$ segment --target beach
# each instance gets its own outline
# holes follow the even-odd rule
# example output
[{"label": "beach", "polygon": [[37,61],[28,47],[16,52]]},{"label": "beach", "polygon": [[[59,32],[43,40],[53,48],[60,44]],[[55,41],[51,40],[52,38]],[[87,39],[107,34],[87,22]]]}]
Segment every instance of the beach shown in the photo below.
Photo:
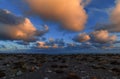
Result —
[{"label": "beach", "polygon": [[73,55],[75,54],[67,55],[53,55],[35,54],[0,54],[0,79],[120,79],[120,55],[118,54],[81,54]]}]

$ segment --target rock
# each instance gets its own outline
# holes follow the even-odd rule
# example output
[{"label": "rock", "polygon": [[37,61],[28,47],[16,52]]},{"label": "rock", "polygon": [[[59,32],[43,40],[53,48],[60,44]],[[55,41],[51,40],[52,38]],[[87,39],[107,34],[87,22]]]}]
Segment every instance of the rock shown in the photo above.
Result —
[{"label": "rock", "polygon": [[35,66],[35,69],[37,70],[41,69],[37,66]]},{"label": "rock", "polygon": [[46,71],[49,73],[50,73],[53,71],[51,70]]},{"label": "rock", "polygon": [[62,63],[66,63],[66,60],[64,59],[60,62]]},{"label": "rock", "polygon": [[58,69],[54,71],[58,74],[60,74],[64,73],[64,70]]},{"label": "rock", "polygon": [[120,62],[116,61],[111,61],[111,63],[109,64],[116,65],[120,65]]},{"label": "rock", "polygon": [[106,69],[106,68],[100,65],[92,65],[91,67],[94,69],[104,69],[102,70]]},{"label": "rock", "polygon": [[25,64],[25,62],[18,62],[14,63],[14,68],[13,69],[23,68],[23,67]]},{"label": "rock", "polygon": [[6,75],[5,77],[2,78],[5,79],[6,79]]},{"label": "rock", "polygon": [[22,71],[18,71],[16,74],[17,76],[22,75]]},{"label": "rock", "polygon": [[42,67],[42,64],[38,64],[39,67]]},{"label": "rock", "polygon": [[46,79],[48,79],[48,77],[43,78]]},{"label": "rock", "polygon": [[10,67],[10,65],[8,64],[5,66]]},{"label": "rock", "polygon": [[97,77],[92,77],[89,79],[97,79]]},{"label": "rock", "polygon": [[120,68],[113,68],[110,70],[116,74],[116,75],[120,75]]},{"label": "rock", "polygon": [[62,66],[58,66],[61,68],[68,68],[68,65],[60,65]]},{"label": "rock", "polygon": [[64,79],[82,79],[75,73],[69,73],[67,77]]},{"label": "rock", "polygon": [[1,69],[0,72],[0,78],[7,76],[6,75]]},{"label": "rock", "polygon": [[12,74],[11,77],[15,77],[15,74]]},{"label": "rock", "polygon": [[58,65],[56,64],[50,66],[53,68],[58,68]]},{"label": "rock", "polygon": [[113,79],[118,79],[118,77],[113,77]]}]

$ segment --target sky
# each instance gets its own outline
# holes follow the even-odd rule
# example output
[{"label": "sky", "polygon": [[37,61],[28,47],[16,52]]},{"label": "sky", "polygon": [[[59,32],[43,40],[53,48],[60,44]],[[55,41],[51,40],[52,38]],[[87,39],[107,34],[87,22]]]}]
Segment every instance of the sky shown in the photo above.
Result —
[{"label": "sky", "polygon": [[[58,10],[59,13],[57,13],[53,13],[50,11],[51,10],[55,11],[64,6],[65,5],[60,5],[58,4],[59,0],[55,2],[55,0],[50,0],[51,2],[51,4],[50,4],[47,2],[45,2],[45,4],[41,6],[35,6],[43,3],[38,2],[43,0],[35,0],[39,3],[35,5],[31,3],[36,2],[33,0],[27,0],[26,3],[22,2],[22,0],[0,0],[0,9],[4,9],[9,11],[15,15],[17,16],[24,17],[26,18],[23,18],[25,22],[28,22],[27,17],[29,19],[31,26],[32,27],[27,27],[27,23],[26,25],[26,29],[21,30],[20,31],[30,30],[29,32],[25,32],[24,35],[26,35],[26,37],[22,37],[22,36],[18,38],[14,36],[13,38],[11,35],[10,39],[15,40],[22,39],[26,41],[31,40],[37,39],[33,37],[36,36],[40,37],[39,38],[43,37],[47,39],[51,38],[56,39],[63,39],[67,42],[71,42],[75,41],[72,39],[78,35],[78,39],[80,40],[78,34],[82,33],[86,33],[79,36],[82,38],[81,36],[84,35],[86,35],[93,34],[94,38],[91,37],[91,39],[95,39],[95,34],[93,33],[98,33],[100,32],[105,33],[107,34],[104,39],[106,43],[106,39],[107,37],[107,41],[113,38],[113,39],[116,38],[114,35],[110,37],[104,30],[104,32],[102,31],[95,32],[93,31],[97,28],[94,26],[101,24],[103,24],[104,27],[107,27],[104,25],[111,25],[110,16],[111,16],[111,12],[114,8],[117,5],[116,0],[84,0],[81,2],[82,0],[75,0],[72,4],[70,3],[74,0],[70,0],[69,2],[64,2],[69,0],[61,0],[61,3],[65,3],[66,7],[64,12]],[[0,39],[3,41],[10,37],[9,36],[9,34],[5,39],[1,36]],[[49,6],[50,10],[47,9],[41,7],[45,7],[45,5],[49,5]],[[34,30],[36,30],[38,29],[39,34],[33,33]],[[45,28],[42,26],[47,26],[49,29],[49,31]],[[68,9],[72,10],[70,12],[71,14],[67,13],[67,11],[69,11]],[[57,7],[56,8],[52,8],[54,7],[50,5],[52,4],[55,4],[53,5]],[[79,19],[79,20],[74,19],[77,15]],[[19,31],[19,30],[15,28],[17,30],[11,30],[14,31]],[[80,7],[79,5],[78,7],[77,3],[79,4],[81,3]],[[32,11],[32,12],[29,12],[29,8]],[[7,26],[6,27],[5,29],[9,30]],[[66,15],[70,14],[70,17]],[[69,25],[70,23],[71,27],[69,27],[68,23]],[[17,26],[22,28],[21,29],[23,28],[21,26]],[[118,41],[119,37],[119,35],[117,38]],[[112,34],[115,34],[111,32],[109,32]],[[60,12],[61,12],[61,15],[59,14]],[[29,28],[33,28],[32,30]],[[1,35],[5,35],[4,34],[0,34]],[[77,25],[72,25],[74,24],[76,24]],[[48,1],[50,1],[49,0],[45,0]],[[119,0],[118,0],[118,4],[119,2]],[[79,13],[78,15],[76,14]],[[56,17],[53,16],[55,15]],[[60,27],[63,26],[62,28]],[[107,30],[109,31],[108,28]],[[80,1],[80,3],[78,2]],[[73,6],[73,10],[72,8]],[[64,13],[65,11],[66,13]],[[62,15],[63,13],[63,17]],[[22,20],[21,18],[20,20]],[[83,28],[84,26],[84,30]],[[0,33],[2,33],[1,31]],[[5,33],[7,33],[6,31]],[[117,33],[119,33],[118,31]],[[31,2],[32,1],[34,2]],[[78,11],[79,10],[81,11]],[[33,16],[32,14],[33,13]],[[27,39],[28,38],[30,39]],[[97,41],[98,43],[98,40]]]}]

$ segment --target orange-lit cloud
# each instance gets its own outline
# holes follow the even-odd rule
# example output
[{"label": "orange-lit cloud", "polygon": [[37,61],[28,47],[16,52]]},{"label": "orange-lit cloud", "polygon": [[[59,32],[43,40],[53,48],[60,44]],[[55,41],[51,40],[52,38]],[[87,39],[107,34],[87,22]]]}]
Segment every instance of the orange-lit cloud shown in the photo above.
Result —
[{"label": "orange-lit cloud", "polygon": [[45,42],[39,42],[38,40],[37,44],[37,48],[44,48],[45,46]]},{"label": "orange-lit cloud", "polygon": [[57,44],[49,45],[51,44],[47,45],[46,42],[37,41],[36,45],[37,43],[36,47],[39,48],[59,48]]},{"label": "orange-lit cloud", "polygon": [[119,30],[120,28],[120,0],[117,0],[115,8],[112,10],[111,17],[110,17],[113,24],[115,24],[117,28],[119,25]]},{"label": "orange-lit cloud", "polygon": [[86,42],[99,43],[104,43],[102,44],[107,43],[112,43],[116,41],[117,37],[116,35],[110,35],[110,33],[106,30],[101,30],[97,31],[94,31],[88,34],[86,33],[82,33],[78,35],[73,38],[73,41],[78,42],[82,43],[80,42]]},{"label": "orange-lit cloud", "polygon": [[90,40],[91,39],[89,35],[85,33],[82,33],[78,35],[74,38],[73,39],[74,41],[79,42],[85,42]]},{"label": "orange-lit cloud", "polygon": [[62,28],[73,31],[79,31],[83,30],[87,20],[87,15],[84,9],[84,6],[89,3],[89,0],[87,0],[84,2],[81,0],[26,0],[31,9],[31,12],[38,15],[42,18],[46,20],[50,20],[58,22],[61,24]]},{"label": "orange-lit cloud", "polygon": [[116,41],[117,37],[116,35],[109,35],[109,32],[106,30],[102,30],[98,31],[95,31],[91,33],[91,37],[92,41],[100,43],[105,43],[112,42]]},{"label": "orange-lit cloud", "polygon": [[37,36],[38,36],[42,34],[49,29],[45,28],[47,29],[44,31],[38,31],[30,21],[28,18],[24,18],[24,17],[17,16],[13,14],[7,10],[2,10],[1,8],[0,13],[0,39],[11,40],[18,40],[31,41],[35,40]]},{"label": "orange-lit cloud", "polygon": [[98,24],[96,27],[97,30],[108,30],[110,32],[120,32],[120,0],[116,0],[116,4],[112,11],[111,11],[110,15],[110,19],[111,23],[107,24],[108,23],[104,24]]}]

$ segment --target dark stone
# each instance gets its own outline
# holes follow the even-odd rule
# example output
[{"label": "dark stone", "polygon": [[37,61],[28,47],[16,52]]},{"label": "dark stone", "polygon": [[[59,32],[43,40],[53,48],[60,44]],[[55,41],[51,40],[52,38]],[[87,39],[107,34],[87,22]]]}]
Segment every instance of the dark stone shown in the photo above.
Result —
[{"label": "dark stone", "polygon": [[60,74],[64,73],[64,71],[59,69],[54,71],[58,74]]},{"label": "dark stone", "polygon": [[58,68],[58,65],[54,64],[56,65],[51,65],[52,68]]},{"label": "dark stone", "polygon": [[2,71],[0,69],[0,78],[4,77],[5,76],[7,75]]},{"label": "dark stone", "polygon": [[120,65],[120,62],[116,61],[113,61],[109,64],[116,65]]},{"label": "dark stone", "polygon": [[113,68],[111,69],[115,74],[120,75],[120,69],[118,68]]},{"label": "dark stone", "polygon": [[82,79],[75,73],[69,73],[67,77],[64,79]]},{"label": "dark stone", "polygon": [[68,68],[68,65],[62,65],[60,66],[58,67],[60,68]]}]

